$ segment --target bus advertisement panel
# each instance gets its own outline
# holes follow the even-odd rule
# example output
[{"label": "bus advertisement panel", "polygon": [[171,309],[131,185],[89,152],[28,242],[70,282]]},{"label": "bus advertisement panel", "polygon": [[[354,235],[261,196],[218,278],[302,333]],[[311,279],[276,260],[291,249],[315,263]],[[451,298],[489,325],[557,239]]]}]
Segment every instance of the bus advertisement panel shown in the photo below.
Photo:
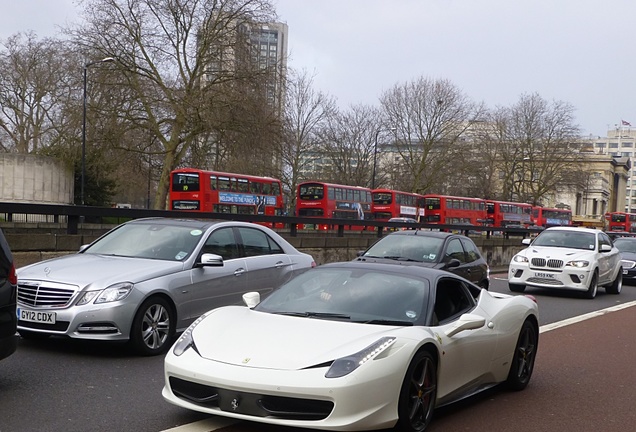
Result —
[{"label": "bus advertisement panel", "polygon": [[372,191],[372,212],[374,220],[387,221],[392,218],[403,217],[415,219],[419,221],[424,215],[424,195],[387,189],[376,189]]},{"label": "bus advertisement panel", "polygon": [[[372,219],[371,209],[372,199],[371,190],[363,187],[334,184],[313,181],[299,184],[297,188],[296,213],[297,217],[314,217],[324,219],[339,219],[368,220]],[[330,224],[324,221],[317,224],[317,228],[325,230],[335,228]],[[364,226],[349,226],[345,228],[355,230],[363,230]],[[373,226],[368,228],[372,230]]]},{"label": "bus advertisement panel", "polygon": [[190,168],[184,168],[171,171],[170,181],[169,208],[173,210],[182,210],[202,212],[249,214],[279,216],[283,214],[284,209],[281,180],[269,177],[263,177],[213,171],[207,171]]}]

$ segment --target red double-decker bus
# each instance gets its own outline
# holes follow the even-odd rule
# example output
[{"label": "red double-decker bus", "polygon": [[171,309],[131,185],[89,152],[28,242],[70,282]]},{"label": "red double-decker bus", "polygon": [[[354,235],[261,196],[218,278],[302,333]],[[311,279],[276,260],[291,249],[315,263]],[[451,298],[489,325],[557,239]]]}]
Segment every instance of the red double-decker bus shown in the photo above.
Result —
[{"label": "red double-decker bus", "polygon": [[608,212],[605,215],[609,232],[610,231],[621,232],[627,232],[632,233],[636,232],[636,214],[623,212]]},{"label": "red double-decker bus", "polygon": [[281,180],[269,177],[262,177],[189,168],[172,170],[170,178],[169,208],[173,210],[185,210],[197,212],[206,212],[265,215],[277,216],[282,214],[284,210]]},{"label": "red double-decker bus", "polygon": [[418,220],[424,215],[424,196],[419,194],[386,189],[376,189],[372,191],[372,214],[374,220],[387,221],[392,218],[401,217],[412,218]]},{"label": "red double-decker bus", "polygon": [[484,225],[487,219],[486,210],[486,201],[480,198],[476,198],[449,196],[430,194],[424,195],[424,216],[421,222],[432,224],[459,225],[468,225],[477,226]]},{"label": "red double-decker bus", "polygon": [[[296,213],[297,217],[314,217],[324,219],[337,219],[368,220],[372,219],[371,211],[372,199],[371,190],[365,187],[341,185],[315,181],[300,183],[297,188]],[[321,221],[316,224],[318,228],[324,230],[334,228],[328,221]],[[364,230],[364,226],[346,226],[346,229],[359,230]]]},{"label": "red double-decker bus", "polygon": [[553,226],[568,226],[572,225],[572,211],[569,209],[549,208],[534,206],[532,209],[532,216],[531,221],[534,226],[545,228]]},{"label": "red double-decker bus", "polygon": [[488,200],[486,203],[488,225],[495,227],[518,227],[527,228],[532,225],[532,205],[525,203],[509,202]]}]

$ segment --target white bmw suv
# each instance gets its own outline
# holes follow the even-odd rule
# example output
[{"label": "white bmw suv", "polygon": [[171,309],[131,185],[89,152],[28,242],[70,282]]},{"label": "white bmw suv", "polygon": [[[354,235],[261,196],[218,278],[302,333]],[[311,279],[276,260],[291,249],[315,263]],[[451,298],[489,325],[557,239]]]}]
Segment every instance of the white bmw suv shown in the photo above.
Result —
[{"label": "white bmw suv", "polygon": [[553,227],[543,231],[534,240],[524,239],[522,243],[529,246],[513,256],[509,268],[509,289],[514,292],[523,292],[527,286],[532,287],[576,290],[583,292],[586,298],[595,298],[599,286],[605,286],[606,292],[612,294],[620,294],[623,275],[619,251],[605,232],[595,229],[571,227]]}]

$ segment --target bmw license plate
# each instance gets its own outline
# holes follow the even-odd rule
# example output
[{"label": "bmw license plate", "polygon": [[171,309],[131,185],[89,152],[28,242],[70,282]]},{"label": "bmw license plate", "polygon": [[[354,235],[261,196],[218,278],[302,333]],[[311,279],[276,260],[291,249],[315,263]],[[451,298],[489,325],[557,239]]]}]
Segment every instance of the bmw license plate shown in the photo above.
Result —
[{"label": "bmw license plate", "polygon": [[38,323],[51,324],[56,324],[56,312],[42,312],[29,310],[27,309],[17,308],[17,316],[18,320]]},{"label": "bmw license plate", "polygon": [[549,279],[554,279],[555,277],[555,275],[551,273],[535,273],[535,277]]}]

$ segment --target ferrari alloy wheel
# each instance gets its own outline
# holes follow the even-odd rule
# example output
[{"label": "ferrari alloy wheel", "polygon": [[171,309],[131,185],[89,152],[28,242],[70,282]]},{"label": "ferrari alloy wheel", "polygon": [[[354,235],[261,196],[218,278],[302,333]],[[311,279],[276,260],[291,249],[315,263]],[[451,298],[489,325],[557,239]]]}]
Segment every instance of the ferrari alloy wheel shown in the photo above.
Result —
[{"label": "ferrari alloy wheel", "polygon": [[406,432],[421,432],[425,430],[430,422],[432,417],[436,401],[437,377],[436,365],[431,353],[427,351],[419,351],[414,357],[408,368],[400,393],[398,411],[398,425],[400,430]]},{"label": "ferrari alloy wheel", "polygon": [[527,386],[532,374],[536,356],[538,344],[538,331],[536,326],[527,319],[522,326],[515,350],[510,370],[508,375],[507,382],[510,389],[515,390],[522,390]]},{"label": "ferrari alloy wheel", "polygon": [[592,276],[590,282],[588,289],[585,293],[585,297],[589,299],[594,299],[596,296],[598,289],[598,273],[595,271]]},{"label": "ferrari alloy wheel", "polygon": [[620,294],[620,293],[622,289],[623,275],[623,271],[620,267],[618,273],[611,285],[606,287],[606,292],[610,294]]},{"label": "ferrari alloy wheel", "polygon": [[154,297],[145,301],[140,307],[133,322],[130,339],[134,349],[141,355],[155,355],[163,353],[168,347],[175,333],[175,320],[170,306],[167,301],[160,297]]}]

